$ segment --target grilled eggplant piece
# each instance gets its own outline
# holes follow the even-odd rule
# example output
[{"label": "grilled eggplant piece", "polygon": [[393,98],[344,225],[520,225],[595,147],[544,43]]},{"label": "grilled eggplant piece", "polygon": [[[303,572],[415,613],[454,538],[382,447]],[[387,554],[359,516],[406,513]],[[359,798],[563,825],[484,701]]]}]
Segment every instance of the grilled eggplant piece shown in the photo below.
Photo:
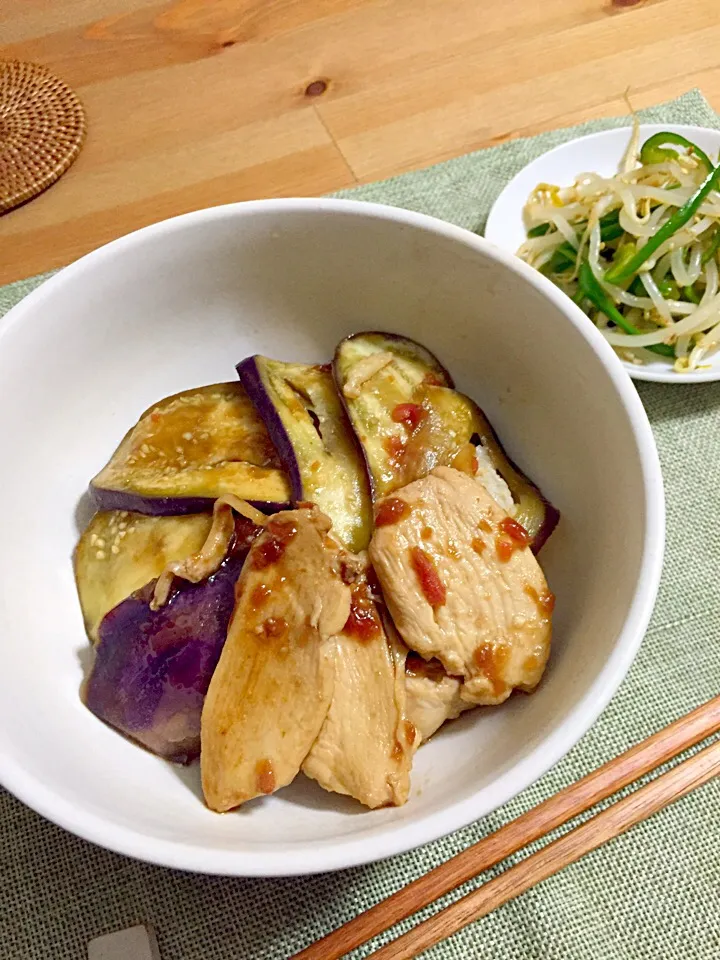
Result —
[{"label": "grilled eggplant piece", "polygon": [[375,499],[380,499],[408,484],[426,476],[437,466],[455,466],[470,474],[479,470],[474,445],[481,445],[492,467],[507,485],[515,505],[513,514],[530,533],[533,550],[538,551],[558,522],[558,512],[507,456],[487,419],[474,401],[454,389],[450,377],[432,354],[412,341],[390,334],[356,334],[341,342],[335,354],[334,371],[338,388],[363,451]]},{"label": "grilled eggplant piece", "polygon": [[210,514],[198,514],[174,517],[152,517],[125,511],[105,511],[95,515],[79,541],[75,555],[75,572],[78,592],[88,637],[95,644],[100,623],[107,613],[146,584],[160,576],[169,563],[183,560],[200,550],[211,528],[212,518]]},{"label": "grilled eggplant piece", "polygon": [[186,391],[164,399],[147,410],[125,437],[109,462],[91,482],[89,494],[100,510],[130,510],[153,515],[174,515],[210,510],[215,499],[227,493],[274,510],[290,500],[290,489],[264,425],[239,382],[210,385]]},{"label": "grilled eggplant piece", "polygon": [[234,604],[235,585],[252,542],[261,529],[244,517],[236,517],[235,534],[227,557],[214,574],[198,584],[178,579],[175,591],[159,609],[153,609],[154,581],[120,603],[104,617],[99,627],[95,662],[85,689],[85,704],[99,718],[159,756],[181,763],[188,763],[198,757],[200,748],[200,724],[203,701],[222,650]]},{"label": "grilled eggplant piece", "polygon": [[330,368],[274,361],[260,356],[253,356],[238,364],[237,370],[244,386],[264,422],[290,480],[293,496],[297,501],[313,501],[332,521],[334,534],[342,545],[354,552],[367,548],[372,526],[371,499],[363,460],[336,389]]},{"label": "grilled eggplant piece", "polygon": [[293,780],[321,730],[330,706],[333,688],[333,673],[328,641],[344,627],[350,611],[350,590],[340,577],[341,555],[337,545],[329,536],[330,520],[315,507],[279,513],[268,521],[264,532],[254,543],[237,586],[237,602],[219,664],[213,676],[203,710],[201,728],[201,765],[203,790],[209,808],[225,812],[259,795],[270,794]]},{"label": "grilled eggplant piece", "polygon": [[512,515],[524,528],[530,536],[530,547],[536,555],[559,523],[560,513],[544,496],[538,487],[533,484],[507,455],[490,423],[477,405],[473,401],[467,400],[474,407],[473,420],[473,434],[471,441],[481,446],[493,468],[507,485],[515,505]]}]

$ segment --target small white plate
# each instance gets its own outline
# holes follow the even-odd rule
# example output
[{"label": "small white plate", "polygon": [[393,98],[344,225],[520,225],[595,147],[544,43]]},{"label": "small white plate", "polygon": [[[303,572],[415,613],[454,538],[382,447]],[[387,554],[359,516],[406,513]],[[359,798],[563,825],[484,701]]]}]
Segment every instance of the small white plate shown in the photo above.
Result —
[{"label": "small white plate", "polygon": [[[512,253],[516,252],[526,237],[522,213],[528,197],[539,182],[546,182],[562,186],[570,185],[580,173],[595,172],[608,177],[616,172],[629,141],[631,128],[623,127],[578,138],[554,148],[526,166],[508,183],[493,205],[486,226],[485,235],[488,240]],[[640,366],[623,362],[625,368],[634,379],[675,383],[706,382],[720,379],[720,353],[707,361],[707,368],[688,373],[676,373],[667,361],[659,360]],[[642,124],[640,143],[657,132],[670,131],[681,134],[698,145],[714,160],[720,151],[720,131],[688,125],[666,124]]]}]

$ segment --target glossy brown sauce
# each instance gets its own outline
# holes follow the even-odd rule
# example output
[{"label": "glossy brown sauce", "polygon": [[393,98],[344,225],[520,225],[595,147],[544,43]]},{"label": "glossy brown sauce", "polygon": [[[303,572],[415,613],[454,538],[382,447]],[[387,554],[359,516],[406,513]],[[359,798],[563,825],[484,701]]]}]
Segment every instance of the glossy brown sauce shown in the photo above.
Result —
[{"label": "glossy brown sauce", "polygon": [[402,439],[394,434],[385,438],[383,442],[383,446],[390,459],[394,466],[399,466],[405,451],[405,445]]},{"label": "glossy brown sauce", "polygon": [[410,505],[404,500],[400,498],[393,497],[380,501],[376,509],[375,518],[375,526],[378,527],[389,525],[396,523],[408,516],[411,511]]},{"label": "glossy brown sauce", "polygon": [[454,560],[460,559],[461,555],[460,551],[456,542],[451,539],[447,542],[446,552],[447,556]]},{"label": "glossy brown sauce", "polygon": [[506,533],[498,533],[495,539],[495,547],[497,556],[500,561],[504,563],[508,562],[511,558],[515,550],[515,543]]},{"label": "glossy brown sauce", "polygon": [[350,612],[342,633],[366,642],[382,634],[382,627],[375,603],[370,595],[370,590],[366,580],[355,584],[351,589]]},{"label": "glossy brown sauce", "polygon": [[476,475],[479,466],[475,446],[469,442],[463,445],[453,460],[451,466],[455,469],[472,477]]},{"label": "glossy brown sauce", "polygon": [[271,794],[276,788],[276,779],[271,760],[267,759],[262,759],[257,762],[255,769],[256,775],[256,788],[259,793],[266,794]]},{"label": "glossy brown sauce", "polygon": [[482,554],[486,549],[486,545],[484,541],[480,538],[474,538],[471,542],[472,549],[478,554]]},{"label": "glossy brown sauce", "polygon": [[253,589],[251,593],[249,602],[251,612],[255,612],[262,608],[273,590],[265,583],[258,583]]},{"label": "glossy brown sauce", "polygon": [[504,644],[495,644],[485,643],[476,648],[473,654],[473,661],[480,673],[490,682],[493,695],[498,696],[506,690],[507,685],[503,677],[503,672],[508,663],[510,651],[508,646]]},{"label": "glossy brown sauce", "polygon": [[446,589],[440,577],[432,557],[419,547],[415,546],[409,548],[411,564],[420,584],[421,589],[428,603],[434,608],[444,605],[446,601]]},{"label": "glossy brown sauce", "polygon": [[406,742],[410,748],[413,744],[417,733],[415,725],[410,720],[405,720],[403,724],[403,729]]},{"label": "glossy brown sauce", "polygon": [[255,569],[263,569],[278,561],[283,555],[287,546],[297,534],[298,529],[293,520],[286,519],[281,516],[273,516],[268,522],[265,535],[253,546],[251,567]]},{"label": "glossy brown sauce", "polygon": [[270,617],[263,622],[262,627],[264,636],[269,639],[276,639],[285,635],[288,630],[288,623],[283,617]]},{"label": "glossy brown sauce", "polygon": [[555,603],[555,597],[553,593],[547,590],[540,595],[534,586],[530,584],[526,584],[523,591],[534,601],[537,606],[539,612],[543,618],[549,618],[554,609]]}]

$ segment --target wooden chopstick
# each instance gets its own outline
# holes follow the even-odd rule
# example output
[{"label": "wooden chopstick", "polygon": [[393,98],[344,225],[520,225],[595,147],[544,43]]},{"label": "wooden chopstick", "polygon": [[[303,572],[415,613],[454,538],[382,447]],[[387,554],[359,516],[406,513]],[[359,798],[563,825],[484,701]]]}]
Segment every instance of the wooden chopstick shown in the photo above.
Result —
[{"label": "wooden chopstick", "polygon": [[[547,834],[689,748],[720,730],[720,695],[609,762],[500,829],[408,885],[390,897],[297,954],[293,960],[337,960],[357,947],[503,860],[513,853]],[[381,953],[371,955],[388,958],[394,955]],[[489,883],[479,890],[488,890]],[[513,871],[507,871],[498,881]]]},{"label": "wooden chopstick", "polygon": [[692,757],[639,789],[518,864],[370,955],[375,960],[410,960],[473,921],[481,918],[582,857],[720,774],[720,741],[716,741]]}]

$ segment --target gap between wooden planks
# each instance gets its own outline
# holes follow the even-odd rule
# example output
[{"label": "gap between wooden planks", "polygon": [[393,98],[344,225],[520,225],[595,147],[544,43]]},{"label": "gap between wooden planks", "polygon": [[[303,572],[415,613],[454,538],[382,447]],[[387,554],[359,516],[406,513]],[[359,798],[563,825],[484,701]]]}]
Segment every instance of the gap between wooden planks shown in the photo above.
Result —
[{"label": "gap between wooden planks", "polygon": [[647,0],[620,10],[607,0],[516,0],[511,4],[479,4],[474,0],[295,0],[227,0],[209,5],[203,0],[40,0],[11,0],[0,9],[0,57],[42,61],[76,87],[88,110],[90,130],[87,145],[74,167],[47,193],[0,219],[0,284],[65,264],[102,243],[145,224],[203,206],[265,196],[314,195],[403,172],[518,136],[624,111],[623,91],[630,86],[635,106],[645,106],[697,86],[720,109],[720,27],[715,0]]}]

